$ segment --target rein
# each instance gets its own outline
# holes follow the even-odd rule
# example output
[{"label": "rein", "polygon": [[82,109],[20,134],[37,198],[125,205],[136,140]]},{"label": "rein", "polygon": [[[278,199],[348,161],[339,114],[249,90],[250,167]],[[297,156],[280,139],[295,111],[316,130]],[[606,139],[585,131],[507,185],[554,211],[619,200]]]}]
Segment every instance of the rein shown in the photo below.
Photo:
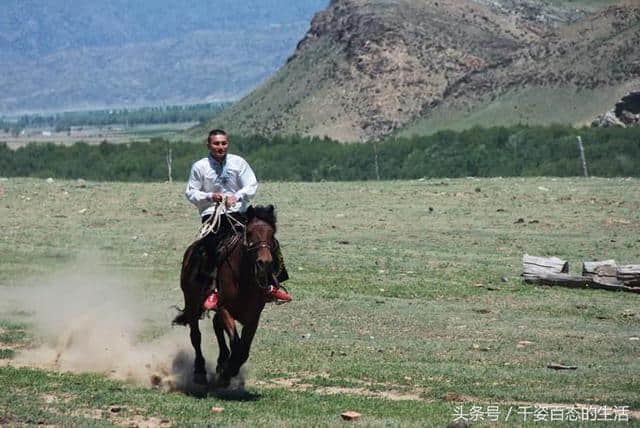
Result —
[{"label": "rein", "polygon": [[[227,213],[226,206],[226,196],[224,196],[221,202],[217,206],[212,216],[203,223],[200,229],[198,238],[201,239],[212,233],[217,233],[220,229],[222,213],[227,215],[225,217],[234,231],[236,227],[245,229],[245,225],[234,217],[233,217],[231,213]],[[246,241],[246,229],[245,231],[245,243]]]}]

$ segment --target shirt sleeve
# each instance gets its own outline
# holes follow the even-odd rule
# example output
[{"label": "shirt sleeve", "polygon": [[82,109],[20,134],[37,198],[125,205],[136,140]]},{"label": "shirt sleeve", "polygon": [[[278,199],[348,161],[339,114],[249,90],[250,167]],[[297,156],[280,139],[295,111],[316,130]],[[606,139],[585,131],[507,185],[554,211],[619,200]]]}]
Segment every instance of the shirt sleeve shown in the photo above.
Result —
[{"label": "shirt sleeve", "polygon": [[201,210],[209,206],[211,202],[210,197],[210,193],[202,192],[203,184],[203,179],[201,171],[200,172],[196,164],[194,164],[191,169],[185,192],[186,198],[193,204]]},{"label": "shirt sleeve", "polygon": [[247,162],[243,160],[241,168],[238,175],[241,188],[234,194],[239,201],[243,201],[247,203],[255,197],[258,187],[258,183],[255,175],[253,171]]}]

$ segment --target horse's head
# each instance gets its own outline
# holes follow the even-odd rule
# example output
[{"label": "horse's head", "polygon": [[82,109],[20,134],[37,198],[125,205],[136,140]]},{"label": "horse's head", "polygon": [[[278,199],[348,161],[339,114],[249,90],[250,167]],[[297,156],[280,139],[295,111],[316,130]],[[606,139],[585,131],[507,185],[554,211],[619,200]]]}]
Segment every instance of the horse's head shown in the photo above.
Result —
[{"label": "horse's head", "polygon": [[275,246],[276,218],[273,204],[265,207],[263,206],[249,207],[246,213],[247,217],[247,225],[245,231],[245,246],[250,259],[253,263],[255,277],[259,285],[266,287],[269,285],[269,280],[272,273],[273,261],[272,250]]}]

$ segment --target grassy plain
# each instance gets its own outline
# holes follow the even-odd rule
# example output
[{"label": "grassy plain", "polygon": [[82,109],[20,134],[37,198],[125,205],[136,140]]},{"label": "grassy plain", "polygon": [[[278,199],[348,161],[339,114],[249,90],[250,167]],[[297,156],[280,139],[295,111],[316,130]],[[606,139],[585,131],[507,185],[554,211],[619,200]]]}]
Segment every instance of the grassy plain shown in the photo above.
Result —
[{"label": "grassy plain", "polygon": [[[394,182],[312,183],[263,183],[256,203],[275,203],[279,212],[279,237],[292,278],[287,284],[296,298],[292,304],[267,307],[250,356],[246,391],[238,395],[211,395],[201,398],[178,392],[169,393],[142,383],[118,381],[97,373],[80,374],[19,365],[19,354],[40,342],[30,314],[46,302],[33,295],[32,307],[14,307],[0,312],[0,411],[0,425],[43,424],[109,426],[113,424],[265,426],[340,426],[340,412],[352,410],[362,413],[361,424],[368,426],[444,426],[453,420],[457,409],[469,414],[474,405],[485,411],[499,405],[499,420],[490,421],[487,414],[475,425],[518,426],[533,424],[533,415],[515,414],[527,405],[580,403],[597,407],[627,406],[637,416],[624,426],[639,424],[636,411],[640,410],[640,296],[633,294],[530,286],[520,280],[522,254],[553,255],[569,260],[572,272],[579,272],[581,260],[613,258],[620,264],[640,263],[640,181],[636,179],[470,178]],[[182,183],[131,184],[11,179],[0,181],[0,293],[5,297],[75,266],[86,252],[100,252],[100,269],[126,276],[142,296],[140,307],[158,309],[143,320],[145,328],[138,340],[152,342],[169,332],[169,305],[181,303],[177,274],[182,252],[195,234],[197,215],[182,196]],[[202,322],[206,356],[212,362],[217,354],[208,320]],[[577,370],[556,371],[546,368],[551,363],[578,366]],[[225,407],[221,414],[211,414],[211,407]],[[554,425],[577,426],[567,420]]]}]

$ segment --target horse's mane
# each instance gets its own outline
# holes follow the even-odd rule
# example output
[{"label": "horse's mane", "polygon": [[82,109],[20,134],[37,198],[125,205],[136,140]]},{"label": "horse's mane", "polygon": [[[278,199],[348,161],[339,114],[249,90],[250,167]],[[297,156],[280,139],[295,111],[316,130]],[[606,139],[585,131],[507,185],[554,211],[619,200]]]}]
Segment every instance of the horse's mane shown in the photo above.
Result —
[{"label": "horse's mane", "polygon": [[276,230],[276,217],[275,210],[273,205],[264,206],[258,205],[258,206],[250,206],[247,212],[248,220],[249,222],[253,218],[257,218],[267,223],[274,228],[274,234]]}]

